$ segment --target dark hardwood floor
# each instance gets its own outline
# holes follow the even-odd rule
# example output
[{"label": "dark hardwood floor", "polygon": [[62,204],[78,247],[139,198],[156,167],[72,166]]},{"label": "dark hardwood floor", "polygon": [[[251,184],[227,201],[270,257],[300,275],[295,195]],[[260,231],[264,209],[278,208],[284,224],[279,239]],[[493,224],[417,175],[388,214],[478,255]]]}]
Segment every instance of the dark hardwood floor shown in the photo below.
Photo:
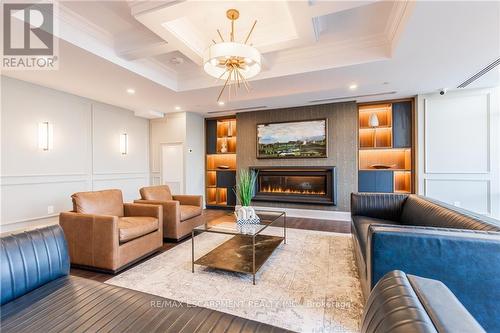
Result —
[{"label": "dark hardwood floor", "polygon": [[[345,233],[350,233],[350,222],[346,221],[326,220],[302,218],[287,217],[287,228],[305,229],[310,230]],[[103,282],[113,277],[115,275],[87,270],[72,268],[71,271],[71,275],[77,276]],[[206,221],[210,221],[227,214],[234,214],[224,210],[206,209],[199,218]],[[189,237],[179,242],[164,242],[162,248],[154,254],[138,263],[131,266],[123,271],[123,272],[141,263],[142,262],[162,253],[186,241],[190,241],[190,237]],[[279,221],[274,225],[280,226]]]}]

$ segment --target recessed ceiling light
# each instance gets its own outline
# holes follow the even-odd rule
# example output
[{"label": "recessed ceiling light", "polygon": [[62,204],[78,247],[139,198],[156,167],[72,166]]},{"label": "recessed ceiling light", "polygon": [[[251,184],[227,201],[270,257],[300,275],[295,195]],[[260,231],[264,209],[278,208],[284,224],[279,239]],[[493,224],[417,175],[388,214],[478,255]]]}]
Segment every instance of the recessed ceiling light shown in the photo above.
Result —
[{"label": "recessed ceiling light", "polygon": [[133,95],[131,94],[135,94],[135,90],[132,88],[128,88],[126,91],[127,93]]},{"label": "recessed ceiling light", "polygon": [[351,84],[349,87],[350,90],[354,90],[358,88],[357,84]]},{"label": "recessed ceiling light", "polygon": [[218,101],[218,105],[222,106],[226,104],[225,103],[224,101]]},{"label": "recessed ceiling light", "polygon": [[181,107],[180,106],[176,106],[173,108],[177,111],[180,111],[181,109]]}]

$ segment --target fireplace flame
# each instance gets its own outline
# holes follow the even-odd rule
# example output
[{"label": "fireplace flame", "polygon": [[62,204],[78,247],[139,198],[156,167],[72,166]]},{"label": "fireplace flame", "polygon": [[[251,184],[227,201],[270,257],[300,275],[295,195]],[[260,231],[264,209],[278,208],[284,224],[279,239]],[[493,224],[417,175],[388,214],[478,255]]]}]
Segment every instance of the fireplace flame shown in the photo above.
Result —
[{"label": "fireplace flame", "polygon": [[266,187],[262,187],[260,190],[261,192],[270,193],[278,193],[295,194],[316,195],[324,195],[327,194],[323,191],[316,191],[304,189],[303,190],[299,190],[287,188],[283,188],[280,186],[270,186],[270,185]]}]

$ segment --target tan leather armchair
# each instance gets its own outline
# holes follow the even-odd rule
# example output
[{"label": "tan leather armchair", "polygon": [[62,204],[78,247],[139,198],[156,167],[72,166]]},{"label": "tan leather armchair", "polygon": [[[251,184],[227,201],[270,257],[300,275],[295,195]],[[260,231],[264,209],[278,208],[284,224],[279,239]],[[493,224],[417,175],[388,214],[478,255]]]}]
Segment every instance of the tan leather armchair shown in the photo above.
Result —
[{"label": "tan leather armchair", "polygon": [[162,205],[163,209],[163,232],[164,238],[179,240],[189,235],[193,228],[204,223],[203,219],[199,217],[202,213],[203,205],[203,200],[201,195],[172,195],[168,185],[155,186],[140,188],[141,200],[134,200],[135,203]]},{"label": "tan leather armchair", "polygon": [[163,222],[162,207],[157,205],[151,205],[124,203],[121,190],[105,190],[93,192],[80,192],[72,195],[73,205],[73,211],[60,213],[59,222],[64,232],[68,245],[72,266],[91,268],[115,273],[160,249],[163,244]]}]

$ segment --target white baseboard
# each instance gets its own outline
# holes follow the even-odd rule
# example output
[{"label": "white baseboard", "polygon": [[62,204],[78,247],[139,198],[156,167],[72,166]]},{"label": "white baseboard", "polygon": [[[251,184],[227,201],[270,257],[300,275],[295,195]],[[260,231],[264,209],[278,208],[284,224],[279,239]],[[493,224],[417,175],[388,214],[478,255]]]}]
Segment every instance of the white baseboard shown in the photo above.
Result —
[{"label": "white baseboard", "polygon": [[[289,208],[275,207],[259,206],[253,205],[254,208],[259,209],[271,211],[285,211],[288,217],[294,217],[315,219],[333,220],[342,221],[351,221],[351,212],[339,211],[317,210]],[[239,209],[239,206],[235,207]]]}]

